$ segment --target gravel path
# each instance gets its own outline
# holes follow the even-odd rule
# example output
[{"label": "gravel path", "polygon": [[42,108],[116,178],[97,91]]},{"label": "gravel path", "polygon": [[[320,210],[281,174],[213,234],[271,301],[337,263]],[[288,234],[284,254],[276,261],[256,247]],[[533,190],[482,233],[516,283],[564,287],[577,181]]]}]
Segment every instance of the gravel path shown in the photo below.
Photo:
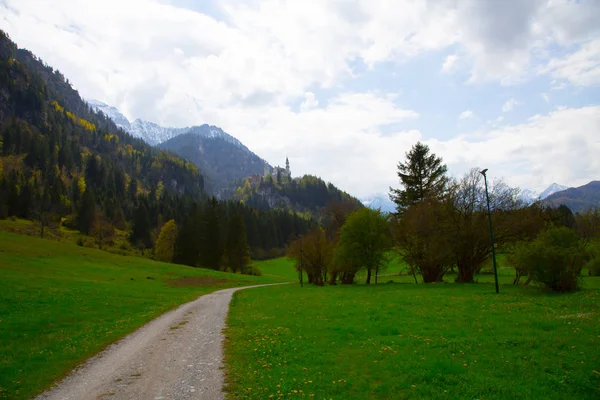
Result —
[{"label": "gravel path", "polygon": [[250,287],[226,289],[202,296],[173,310],[162,315],[92,358],[75,370],[57,386],[37,397],[38,400],[74,400],[147,399],[151,400],[184,399],[204,399],[215,400],[224,399],[223,387],[224,375],[222,369],[223,350],[222,345],[224,337],[222,331],[232,295],[237,290],[270,285],[259,285]]}]

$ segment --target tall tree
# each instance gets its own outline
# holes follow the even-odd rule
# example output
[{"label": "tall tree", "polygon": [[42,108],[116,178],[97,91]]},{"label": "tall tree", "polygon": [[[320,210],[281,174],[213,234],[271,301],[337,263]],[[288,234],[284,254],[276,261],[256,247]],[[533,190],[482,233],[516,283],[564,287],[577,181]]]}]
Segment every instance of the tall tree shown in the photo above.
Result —
[{"label": "tall tree", "polygon": [[406,209],[412,205],[417,204],[429,198],[435,199],[441,197],[445,191],[448,180],[446,176],[447,169],[446,165],[442,163],[442,159],[431,152],[428,146],[418,141],[406,155],[406,161],[398,163],[398,174],[402,188],[398,189],[390,188],[390,198],[396,205],[398,214],[402,214]]},{"label": "tall tree", "polygon": [[220,263],[222,259],[222,253],[223,249],[221,235],[221,218],[218,201],[213,197],[209,202],[203,215],[203,231],[200,240],[200,246],[199,265],[203,267],[218,270],[220,269]]},{"label": "tall tree", "polygon": [[142,249],[148,248],[152,248],[152,238],[151,231],[152,229],[146,200],[142,198],[135,212],[130,240],[132,244]]},{"label": "tall tree", "polygon": [[77,219],[77,224],[79,231],[88,235],[93,225],[96,214],[96,205],[94,196],[90,188],[87,188],[83,194],[80,204]]},{"label": "tall tree", "polygon": [[242,215],[236,214],[230,220],[228,226],[227,235],[224,258],[225,264],[233,273],[239,272],[244,272],[251,263],[250,250],[247,240],[246,229]]}]

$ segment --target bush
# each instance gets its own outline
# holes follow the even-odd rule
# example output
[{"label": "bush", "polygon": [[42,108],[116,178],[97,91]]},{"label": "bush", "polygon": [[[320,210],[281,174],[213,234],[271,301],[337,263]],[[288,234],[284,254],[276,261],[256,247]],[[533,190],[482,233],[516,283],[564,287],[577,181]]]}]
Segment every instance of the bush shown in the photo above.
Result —
[{"label": "bush", "polygon": [[241,270],[241,273],[247,275],[262,276],[262,273],[258,266],[252,264],[245,267]]},{"label": "bush", "polygon": [[588,274],[591,276],[600,276],[600,256],[596,256],[589,261],[588,262],[585,266],[588,270]]},{"label": "bush", "polygon": [[61,219],[61,223],[63,227],[73,230],[77,230],[77,219],[75,214],[71,214]]},{"label": "bush", "polygon": [[549,229],[540,233],[534,241],[517,246],[514,256],[515,263],[532,276],[532,281],[549,289],[556,292],[563,292],[574,291],[580,289],[581,271],[587,259],[587,254],[580,239],[573,230],[563,227]]}]

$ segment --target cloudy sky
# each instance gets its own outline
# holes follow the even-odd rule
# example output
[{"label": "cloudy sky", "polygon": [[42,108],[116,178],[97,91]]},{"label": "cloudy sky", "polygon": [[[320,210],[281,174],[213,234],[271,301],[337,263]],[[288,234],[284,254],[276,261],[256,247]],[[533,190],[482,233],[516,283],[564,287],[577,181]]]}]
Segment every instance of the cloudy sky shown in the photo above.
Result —
[{"label": "cloudy sky", "polygon": [[206,123],[218,125],[272,164],[283,164],[288,155],[295,175],[313,173],[360,197],[387,192],[389,185],[397,186],[396,165],[417,140],[425,141],[447,164],[452,175],[459,176],[472,167],[489,167],[489,174],[521,187],[541,190],[553,182],[574,186],[600,178],[600,0],[587,0],[113,0],[0,0],[0,25],[20,47],[26,47],[65,74],[82,95],[117,106],[129,119],[141,118],[169,126],[184,126]]}]

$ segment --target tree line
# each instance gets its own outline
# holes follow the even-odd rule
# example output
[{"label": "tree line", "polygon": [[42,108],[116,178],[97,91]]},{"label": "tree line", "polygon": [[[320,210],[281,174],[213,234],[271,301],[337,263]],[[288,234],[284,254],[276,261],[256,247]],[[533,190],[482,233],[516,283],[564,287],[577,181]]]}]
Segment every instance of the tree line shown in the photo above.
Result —
[{"label": "tree line", "polygon": [[[356,273],[361,270],[367,271],[367,283],[385,267],[391,251],[397,252],[408,265],[416,282],[418,274],[424,283],[441,282],[449,271],[456,272],[455,282],[473,282],[492,256],[484,177],[479,168],[474,168],[458,179],[451,178],[442,159],[431,152],[428,146],[419,142],[406,153],[406,160],[397,164],[401,188],[390,188],[390,197],[396,205],[396,212],[386,216],[378,210],[356,210],[347,204],[332,204],[326,210],[330,223],[323,228],[314,229],[308,234],[292,243],[288,254],[308,275],[310,282],[319,285],[329,282],[353,283]],[[589,243],[600,235],[600,212],[596,210],[575,214],[566,206],[553,207],[540,202],[526,204],[519,198],[519,190],[511,187],[499,179],[493,179],[488,186],[491,217],[495,239],[495,250],[506,255],[516,272],[515,283],[519,283],[521,275],[529,275],[525,284],[534,281],[556,291],[567,291],[578,289],[582,270],[586,265],[591,273],[600,274],[600,254],[595,253]]]}]

